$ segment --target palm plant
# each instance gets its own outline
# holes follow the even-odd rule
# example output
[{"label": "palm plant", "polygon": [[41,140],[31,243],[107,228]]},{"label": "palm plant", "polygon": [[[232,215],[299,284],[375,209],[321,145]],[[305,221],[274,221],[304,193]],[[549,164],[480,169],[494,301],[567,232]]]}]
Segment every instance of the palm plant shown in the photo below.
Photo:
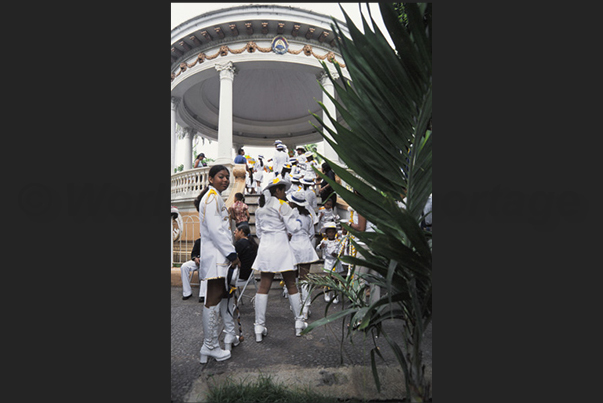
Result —
[{"label": "palm plant", "polygon": [[[346,279],[336,276],[310,276],[308,282],[313,286],[328,286],[350,298],[350,307],[310,324],[305,332],[342,318],[349,320],[349,335],[359,332],[376,332],[387,340],[404,372],[408,400],[414,402],[428,401],[431,392],[430,381],[425,378],[421,347],[422,336],[432,317],[431,246],[428,240],[431,235],[420,227],[424,207],[431,192],[432,134],[431,128],[432,96],[431,40],[432,36],[431,4],[406,3],[407,26],[402,25],[392,3],[379,3],[382,16],[396,50],[391,47],[372,19],[372,30],[363,15],[364,34],[360,32],[342,8],[351,39],[345,37],[335,19],[332,28],[338,38],[338,44],[352,81],[343,83],[335,80],[323,62],[323,67],[331,80],[340,101],[329,95],[347,126],[339,123],[319,101],[334,129],[326,126],[320,116],[312,114],[321,126],[314,126],[337,153],[347,168],[325,158],[337,175],[360,194],[351,191],[317,171],[350,206],[378,228],[375,232],[358,232],[343,222],[343,227],[367,247],[354,243],[363,258],[349,256],[340,258],[346,264],[368,267],[379,275],[355,274]],[[358,278],[380,285],[386,293],[372,304],[359,297]],[[385,320],[403,320],[403,349],[382,328]],[[375,382],[380,387],[375,361],[379,351],[376,347],[370,352]],[[335,64],[339,77],[343,77],[339,65]]]}]

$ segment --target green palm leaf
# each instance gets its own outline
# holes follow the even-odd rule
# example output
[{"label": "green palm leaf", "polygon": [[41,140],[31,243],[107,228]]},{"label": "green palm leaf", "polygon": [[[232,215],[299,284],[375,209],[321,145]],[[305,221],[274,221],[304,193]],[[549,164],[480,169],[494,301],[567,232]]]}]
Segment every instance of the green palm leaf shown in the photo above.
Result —
[{"label": "green palm leaf", "polygon": [[[362,298],[362,290],[357,281],[336,276],[322,278],[310,277],[308,281],[315,284],[329,284],[338,292],[347,293],[354,306],[311,323],[304,333],[341,318],[351,318],[348,333],[373,331],[382,332],[403,369],[410,400],[425,398],[419,394],[429,390],[422,375],[420,342],[424,329],[431,321],[432,299],[431,273],[432,257],[427,235],[419,225],[423,218],[423,209],[432,190],[432,142],[431,119],[432,113],[431,4],[404,3],[408,18],[408,28],[399,22],[392,3],[380,3],[382,17],[396,49],[392,49],[372,18],[368,20],[362,15],[363,34],[342,9],[350,37],[344,35],[335,19],[332,26],[351,81],[334,79],[324,62],[323,67],[335,89],[336,96],[322,90],[329,97],[338,113],[334,115],[320,102],[324,117],[312,114],[317,123],[313,125],[346,165],[341,166],[319,154],[345,183],[357,191],[359,195],[316,171],[351,207],[377,227],[376,233],[359,232],[342,225],[367,247],[355,244],[363,259],[349,256],[342,257],[341,262],[370,268],[378,274],[353,275],[381,286],[386,294],[368,306]],[[387,320],[404,320],[404,352],[380,327]],[[371,351],[371,363],[376,384],[380,387],[375,360],[377,351]],[[344,77],[340,65],[334,63],[340,78]],[[338,114],[345,123],[337,121]]]}]

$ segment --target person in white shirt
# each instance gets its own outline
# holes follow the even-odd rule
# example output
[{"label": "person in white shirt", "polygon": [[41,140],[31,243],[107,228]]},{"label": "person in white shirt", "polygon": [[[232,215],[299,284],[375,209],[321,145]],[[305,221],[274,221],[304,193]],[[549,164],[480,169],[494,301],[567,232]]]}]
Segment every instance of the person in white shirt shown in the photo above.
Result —
[{"label": "person in white shirt", "polygon": [[306,195],[306,200],[312,209],[317,213],[318,208],[318,204],[316,194],[313,188],[314,184],[315,184],[313,180],[309,179],[304,176],[300,179],[300,183],[303,187],[304,191]]},{"label": "person in white shirt", "polygon": [[[325,234],[325,237],[318,244],[316,248],[317,251],[322,251],[322,256],[324,260],[324,271],[328,273],[332,271],[337,273],[343,276],[345,271],[341,262],[337,259],[340,249],[341,239],[337,237],[337,223],[330,221],[325,223],[320,232]],[[332,292],[328,290],[325,290],[324,295],[325,301],[328,302],[333,298]],[[339,301],[336,295],[333,303],[337,304]]]},{"label": "person in white shirt", "polygon": [[304,176],[305,177],[309,180],[315,181],[317,177],[317,176],[313,168],[320,169],[320,167],[316,161],[314,159],[313,152],[309,151],[302,155],[305,159],[305,171],[303,172]]},{"label": "person in white shirt", "polygon": [[[239,340],[235,334],[234,319],[228,305],[230,300],[226,280],[230,267],[240,266],[240,261],[233,244],[228,211],[221,196],[222,192],[228,188],[230,177],[229,169],[222,165],[213,165],[209,171],[208,178],[209,184],[197,197],[194,202],[195,206],[199,212],[200,232],[200,255],[199,280],[207,280],[207,289],[202,317],[204,341],[200,351],[200,363],[207,363],[209,357],[213,357],[219,362],[231,357],[230,349],[233,344],[238,346]],[[219,332],[219,318],[221,314],[226,334],[224,340],[226,350],[221,350],[218,338]]]},{"label": "person in white shirt", "polygon": [[300,336],[302,330],[308,325],[303,321],[301,298],[296,285],[296,259],[289,242],[288,233],[293,233],[299,230],[302,224],[298,211],[291,208],[286,202],[286,191],[291,185],[290,183],[277,176],[266,187],[262,192],[265,198],[265,203],[261,209],[261,238],[256,258],[251,268],[261,272],[260,285],[255,297],[255,317],[254,330],[256,337],[256,342],[261,342],[263,337],[267,335],[266,320],[265,316],[267,307],[268,294],[275,273],[281,273],[289,294],[289,300],[295,319],[295,336]]},{"label": "person in white shirt", "polygon": [[264,159],[263,155],[258,155],[258,159],[253,166],[254,189],[256,193],[260,193],[262,187],[262,183],[264,176],[265,166]]},{"label": "person in white shirt", "polygon": [[291,187],[286,191],[286,195],[303,190],[303,188],[300,181],[301,179],[301,175],[297,174],[291,174],[286,178],[284,179],[288,179],[291,183]]},{"label": "person in white shirt", "polygon": [[334,201],[334,197],[329,197],[331,198],[326,199],[321,207],[319,207],[317,216],[318,220],[317,232],[320,232],[320,229],[323,228],[325,223],[330,222],[334,222],[338,223],[341,217],[337,213],[337,209]]},{"label": "person in white shirt", "polygon": [[288,163],[289,159],[288,155],[286,152],[286,147],[282,144],[278,144],[274,155],[272,159],[273,167],[273,171],[274,177],[281,176],[282,168]]},{"label": "person in white shirt", "polygon": [[[298,230],[291,233],[291,237],[289,242],[297,262],[299,280],[306,280],[312,263],[317,262],[319,258],[313,246],[314,235],[314,225],[315,213],[305,199],[305,193],[303,190],[287,194],[287,199],[291,207],[297,210],[299,214],[298,218],[301,222],[301,226]],[[311,314],[309,309],[311,297],[309,294],[309,286],[305,284],[300,287],[302,298],[303,308],[302,312],[305,320]]]},{"label": "person in white shirt", "polygon": [[298,161],[299,165],[305,164],[306,160],[305,156],[304,155],[306,151],[304,147],[303,146],[299,146],[295,148],[297,153],[296,158]]}]

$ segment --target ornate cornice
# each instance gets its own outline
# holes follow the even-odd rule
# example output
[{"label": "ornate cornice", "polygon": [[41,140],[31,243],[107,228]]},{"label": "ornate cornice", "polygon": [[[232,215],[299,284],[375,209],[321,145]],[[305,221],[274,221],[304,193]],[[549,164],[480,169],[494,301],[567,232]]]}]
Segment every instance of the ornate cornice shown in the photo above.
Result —
[{"label": "ornate cornice", "polygon": [[[173,80],[188,69],[202,63],[206,60],[212,60],[220,56],[222,57],[231,54],[240,54],[246,51],[249,53],[253,53],[257,51],[264,53],[274,52],[271,47],[259,47],[256,42],[250,41],[243,47],[239,49],[232,49],[226,45],[222,45],[216,53],[212,55],[207,55],[203,52],[200,52],[192,63],[188,63],[184,62],[180,63],[179,69],[177,73],[171,73],[171,82]],[[326,60],[331,63],[338,63],[341,68],[346,68],[345,64],[338,62],[335,58],[335,53],[331,51],[323,55],[319,55],[314,52],[312,45],[307,44],[300,49],[296,50],[289,48],[286,52],[293,55],[298,55],[303,52],[305,56],[312,56],[319,60]]]}]

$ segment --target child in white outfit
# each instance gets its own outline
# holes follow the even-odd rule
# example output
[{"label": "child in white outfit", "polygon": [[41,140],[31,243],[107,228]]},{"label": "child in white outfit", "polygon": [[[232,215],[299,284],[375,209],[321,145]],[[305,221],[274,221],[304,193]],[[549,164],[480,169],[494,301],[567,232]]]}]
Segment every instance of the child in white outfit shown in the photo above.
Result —
[{"label": "child in white outfit", "polygon": [[330,198],[328,198],[319,209],[317,216],[318,218],[318,223],[317,232],[321,232],[322,228],[324,227],[326,223],[331,222],[339,222],[339,216],[336,212],[336,208],[334,205],[333,200]]},{"label": "child in white outfit", "polygon": [[[325,232],[326,238],[323,238],[316,248],[317,251],[322,251],[322,255],[324,260],[324,271],[329,273],[333,271],[341,275],[344,275],[344,269],[341,262],[337,259],[340,248],[341,239],[336,237],[337,233],[336,224],[335,222],[327,222],[321,230],[321,232]],[[326,290],[324,295],[326,303],[330,301],[332,297],[332,292]],[[337,296],[333,301],[335,304],[339,302]]]}]

